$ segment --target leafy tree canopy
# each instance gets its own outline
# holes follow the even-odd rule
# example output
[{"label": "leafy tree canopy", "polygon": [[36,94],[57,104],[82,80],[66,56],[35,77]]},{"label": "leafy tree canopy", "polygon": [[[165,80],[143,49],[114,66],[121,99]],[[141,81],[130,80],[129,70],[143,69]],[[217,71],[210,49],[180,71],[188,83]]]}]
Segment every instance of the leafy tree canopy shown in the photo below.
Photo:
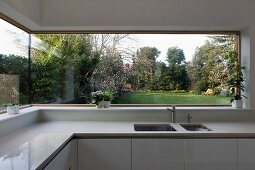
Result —
[{"label": "leafy tree canopy", "polygon": [[167,60],[169,64],[183,64],[181,63],[185,62],[185,56],[183,50],[177,47],[170,47],[169,49],[168,47],[167,54]]}]

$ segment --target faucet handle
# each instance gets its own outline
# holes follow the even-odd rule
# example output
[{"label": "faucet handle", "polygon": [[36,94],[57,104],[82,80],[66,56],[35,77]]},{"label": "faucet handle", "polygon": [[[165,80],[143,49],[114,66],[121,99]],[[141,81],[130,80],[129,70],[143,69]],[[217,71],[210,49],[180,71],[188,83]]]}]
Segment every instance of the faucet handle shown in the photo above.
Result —
[{"label": "faucet handle", "polygon": [[192,116],[193,115],[189,114],[187,116],[187,122],[190,123],[191,123]]},{"label": "faucet handle", "polygon": [[165,108],[169,111],[171,111],[173,110],[169,108]]}]

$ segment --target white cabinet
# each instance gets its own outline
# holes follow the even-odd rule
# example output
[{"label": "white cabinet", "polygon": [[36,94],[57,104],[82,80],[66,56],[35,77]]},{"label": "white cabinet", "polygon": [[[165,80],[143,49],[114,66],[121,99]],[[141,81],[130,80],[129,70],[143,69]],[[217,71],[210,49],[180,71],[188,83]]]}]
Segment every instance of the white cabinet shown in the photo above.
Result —
[{"label": "white cabinet", "polygon": [[255,139],[238,139],[238,170],[254,170],[255,168]]},{"label": "white cabinet", "polygon": [[68,143],[57,155],[44,169],[45,170],[77,170],[77,140],[74,139]]},{"label": "white cabinet", "polygon": [[44,169],[47,170],[124,170],[194,170],[254,170],[255,164],[255,139],[159,139],[152,139],[146,138],[144,139],[75,139],[68,143],[59,153]]},{"label": "white cabinet", "polygon": [[185,169],[188,170],[237,170],[237,139],[189,139],[185,140]]},{"label": "white cabinet", "polygon": [[171,170],[169,169],[178,170],[184,170],[184,140],[180,139],[133,139],[132,142],[132,170]]},{"label": "white cabinet", "polygon": [[82,139],[78,140],[78,169],[81,170],[131,170],[131,139]]}]

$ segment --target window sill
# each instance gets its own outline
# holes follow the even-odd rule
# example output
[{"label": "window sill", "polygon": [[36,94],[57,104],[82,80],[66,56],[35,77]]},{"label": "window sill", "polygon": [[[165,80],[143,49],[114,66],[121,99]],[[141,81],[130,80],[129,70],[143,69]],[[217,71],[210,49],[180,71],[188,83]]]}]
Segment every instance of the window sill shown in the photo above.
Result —
[{"label": "window sill", "polygon": [[[86,110],[90,111],[101,110],[99,111],[108,110],[164,110],[167,108],[172,107],[171,105],[169,106],[156,106],[158,107],[152,106],[142,106],[136,107],[132,106],[124,107],[117,106],[113,106],[109,108],[97,108],[93,105],[89,107],[85,106],[86,107],[79,105],[81,106],[67,106],[69,105],[61,106],[56,106],[44,105],[46,106],[40,105],[42,106],[33,106],[33,108],[37,108],[40,110]],[[179,110],[252,110],[254,109],[244,108],[233,108],[230,106],[194,106],[196,107],[191,106],[187,107],[181,106],[176,106],[176,109]]]},{"label": "window sill", "polygon": [[19,113],[14,115],[10,115],[5,112],[5,113],[0,114],[0,124],[2,120],[3,121],[4,121],[12,119],[23,116],[27,114],[31,114],[30,113],[40,110],[38,108],[29,106],[29,108],[27,105],[27,107],[20,109]]},{"label": "window sill", "polygon": [[[34,112],[41,111],[89,111],[97,111],[101,112],[106,111],[132,111],[140,111],[144,112],[149,111],[162,111],[169,107],[153,107],[149,106],[145,107],[117,107],[105,108],[101,108],[99,109],[94,106],[95,107],[86,107],[82,106],[72,107],[65,105],[64,107],[62,106],[44,106],[40,105],[42,106],[34,106],[22,109],[19,114],[13,115],[8,115],[7,113],[1,114],[0,115],[0,123],[4,121],[17,118],[29,114],[33,114]],[[220,111],[252,111],[255,109],[243,108],[239,109],[235,108],[230,107],[232,106],[220,107],[208,107],[210,106],[204,107],[178,107],[177,105],[176,109],[182,111],[197,111],[213,111],[211,110]]]}]

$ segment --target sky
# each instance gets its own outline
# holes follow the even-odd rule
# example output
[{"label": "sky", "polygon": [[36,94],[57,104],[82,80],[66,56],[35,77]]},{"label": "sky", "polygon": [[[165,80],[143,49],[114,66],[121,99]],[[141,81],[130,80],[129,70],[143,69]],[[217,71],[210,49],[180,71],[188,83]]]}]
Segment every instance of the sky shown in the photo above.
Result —
[{"label": "sky", "polygon": [[130,40],[123,43],[131,48],[135,51],[140,48],[143,47],[149,46],[150,47],[155,47],[161,52],[157,60],[157,61],[161,61],[164,62],[166,58],[166,53],[168,48],[171,47],[177,47],[183,50],[186,58],[186,61],[191,61],[195,52],[195,48],[202,46],[208,38],[208,35],[203,34],[148,34],[135,34],[131,35],[131,38],[136,40],[137,41],[132,41]]},{"label": "sky", "polygon": [[[191,61],[194,54],[196,48],[202,46],[207,38],[208,40],[208,35],[202,34],[204,35],[198,34],[131,34],[130,37],[132,40],[129,39],[121,42],[121,46],[125,46],[135,51],[140,48],[148,46],[151,47],[155,47],[161,52],[156,61],[165,61],[167,49],[170,47],[177,47],[183,49],[186,59],[186,61]],[[13,54],[19,55],[27,57],[27,50],[23,47],[28,45],[28,34],[12,25],[0,19],[0,54],[8,54],[6,55]],[[10,32],[14,32],[18,33],[18,39],[21,41],[17,43],[17,38]],[[22,46],[16,44],[24,44]]]},{"label": "sky", "polygon": [[[23,47],[28,46],[28,34],[22,30],[16,27],[1,19],[0,20],[0,54],[4,54],[8,55],[10,54],[14,54],[26,57],[28,56],[28,49]],[[13,33],[12,32],[18,33],[15,36]],[[18,37],[16,38],[14,37],[18,35]],[[18,40],[19,42],[16,41]],[[20,45],[21,44],[23,45]]]}]

